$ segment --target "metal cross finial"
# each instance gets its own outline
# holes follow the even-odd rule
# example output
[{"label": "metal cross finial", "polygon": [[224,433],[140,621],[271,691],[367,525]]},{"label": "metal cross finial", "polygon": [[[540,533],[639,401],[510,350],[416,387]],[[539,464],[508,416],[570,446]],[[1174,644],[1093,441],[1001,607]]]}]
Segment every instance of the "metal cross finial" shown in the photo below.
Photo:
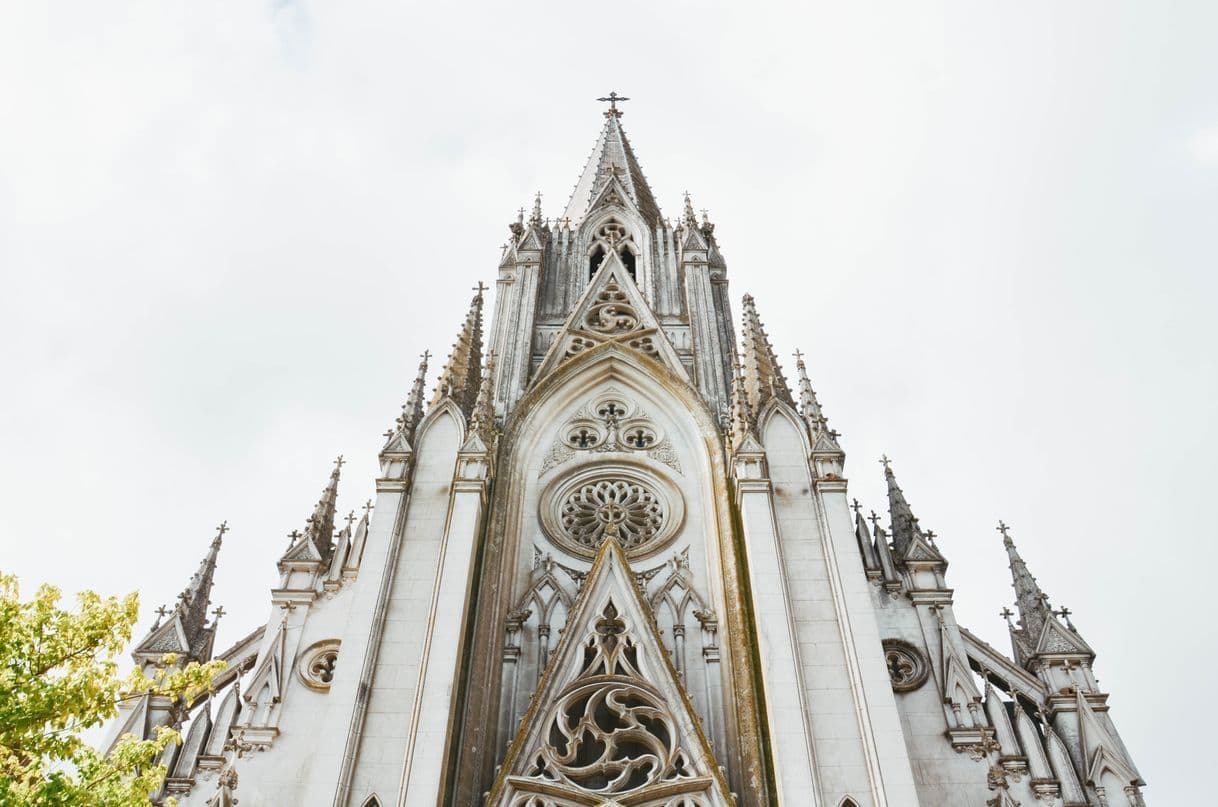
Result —
[{"label": "metal cross finial", "polygon": [[486,290],[489,290],[489,286],[487,286],[480,280],[477,285],[477,286],[473,288],[477,295],[481,296]]},{"label": "metal cross finial", "polygon": [[855,513],[857,518],[859,514],[861,509],[861,505],[855,497],[852,501],[851,507]]},{"label": "metal cross finial", "polygon": [[1011,617],[1014,616],[1014,612],[1008,607],[1004,607],[999,615],[1002,617],[1010,624]]},{"label": "metal cross finial", "polygon": [[225,520],[217,527],[218,535],[217,537],[222,538],[229,529],[227,526],[227,521]]},{"label": "metal cross finial", "polygon": [[369,498],[363,506],[363,510],[365,511],[365,516],[369,515],[374,506],[372,500]]},{"label": "metal cross finial", "polygon": [[297,540],[301,537],[300,531],[295,529],[286,535],[289,537],[289,548],[294,545]]},{"label": "metal cross finial", "polygon": [[604,113],[606,117],[613,117],[620,118],[622,113],[617,108],[616,104],[620,101],[624,102],[630,100],[628,97],[620,96],[614,91],[607,96],[598,98],[598,102],[609,102],[610,108]]},{"label": "metal cross finial", "polygon": [[420,353],[420,358],[426,361],[430,359],[432,355],[429,349],[425,349],[425,350],[421,355]]},{"label": "metal cross finial", "polygon": [[213,626],[219,621],[221,617],[227,613],[221,605],[211,611],[211,613],[214,615]]},{"label": "metal cross finial", "polygon": [[797,363],[802,362],[803,356],[805,355],[802,351],[797,348],[792,355],[797,359]]},{"label": "metal cross finial", "polygon": [[891,460],[884,453],[880,461],[884,467],[886,472],[891,471]]},{"label": "metal cross finial", "polygon": [[931,530],[927,530],[925,533],[925,537],[929,540],[932,546],[934,546],[934,540],[936,536],[935,532]]},{"label": "metal cross finial", "polygon": [[155,612],[158,616],[154,624],[153,629],[159,627],[162,619],[171,612],[165,605],[162,605],[155,610]]},{"label": "metal cross finial", "polygon": [[872,522],[873,528],[874,529],[878,528],[879,517],[874,510],[871,510],[869,515],[868,520]]},{"label": "metal cross finial", "polygon": [[345,520],[346,520],[348,528],[349,530],[354,520],[355,522],[355,517],[354,510],[351,510]]},{"label": "metal cross finial", "polygon": [[996,529],[1001,533],[1004,539],[1009,538],[1008,531],[1009,527],[1005,523],[1004,521],[1000,520]]},{"label": "metal cross finial", "polygon": [[342,454],[340,454],[336,459],[336,469],[341,471],[341,468],[346,462]]}]

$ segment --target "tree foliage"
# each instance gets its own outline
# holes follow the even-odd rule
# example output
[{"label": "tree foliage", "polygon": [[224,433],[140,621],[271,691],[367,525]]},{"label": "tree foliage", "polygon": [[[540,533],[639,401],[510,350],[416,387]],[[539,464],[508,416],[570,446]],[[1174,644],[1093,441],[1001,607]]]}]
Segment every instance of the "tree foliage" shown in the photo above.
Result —
[{"label": "tree foliage", "polygon": [[138,669],[121,678],[116,657],[130,641],[138,615],[138,594],[107,598],[86,590],[78,595],[76,610],[61,608],[61,591],[43,584],[30,602],[21,602],[17,578],[0,573],[0,804],[118,807],[148,804],[149,796],[160,788],[168,771],[155,760],[170,743],[181,743],[179,731],[162,727],[151,740],[125,735],[107,756],[90,746],[79,735],[116,717],[121,700],[149,693],[166,696],[184,708],[209,688],[213,677],[225,667],[222,661],[181,666],[171,654],[148,676]]}]

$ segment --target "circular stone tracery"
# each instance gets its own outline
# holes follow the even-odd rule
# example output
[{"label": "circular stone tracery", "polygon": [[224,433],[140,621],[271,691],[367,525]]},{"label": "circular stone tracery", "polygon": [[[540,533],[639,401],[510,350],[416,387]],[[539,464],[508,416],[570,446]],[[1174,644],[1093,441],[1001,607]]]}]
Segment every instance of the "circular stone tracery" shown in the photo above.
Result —
[{"label": "circular stone tracery", "polygon": [[897,692],[905,692],[917,689],[927,680],[929,669],[923,655],[912,644],[896,639],[884,639],[882,644],[893,690]]},{"label": "circular stone tracery", "polygon": [[640,466],[615,462],[584,467],[552,482],[542,493],[539,513],[543,530],[553,543],[576,557],[593,558],[607,536],[613,534],[630,557],[641,557],[660,551],[675,535],[683,522],[684,506],[681,494],[671,482]]},{"label": "circular stone tracery", "polygon": [[583,485],[568,495],[562,503],[562,525],[567,537],[593,551],[597,549],[607,534],[614,534],[626,550],[641,547],[653,539],[663,527],[666,519],[665,509],[655,493],[634,482],[604,479]]}]

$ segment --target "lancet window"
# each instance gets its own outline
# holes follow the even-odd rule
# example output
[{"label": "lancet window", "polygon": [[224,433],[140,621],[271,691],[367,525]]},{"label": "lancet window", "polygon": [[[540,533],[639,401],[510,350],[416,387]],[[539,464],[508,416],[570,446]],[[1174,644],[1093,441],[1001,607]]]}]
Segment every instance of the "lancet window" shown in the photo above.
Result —
[{"label": "lancet window", "polygon": [[593,242],[589,252],[589,279],[593,276],[610,252],[617,253],[632,280],[637,280],[636,270],[638,249],[625,226],[614,219],[609,219],[598,228],[593,238]]}]

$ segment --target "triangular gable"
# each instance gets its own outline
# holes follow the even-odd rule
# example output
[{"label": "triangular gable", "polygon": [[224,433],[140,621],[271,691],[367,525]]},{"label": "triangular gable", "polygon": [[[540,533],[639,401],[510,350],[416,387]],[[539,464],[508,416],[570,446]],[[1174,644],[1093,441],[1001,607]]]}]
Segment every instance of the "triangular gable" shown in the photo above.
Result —
[{"label": "triangular gable", "polygon": [[652,312],[617,254],[610,251],[548,351],[534,379],[534,383],[545,377],[568,359],[597,345],[609,342],[619,343],[664,364],[687,379],[688,374]]},{"label": "triangular gable", "polygon": [[1081,638],[1061,624],[1056,618],[1047,618],[1037,644],[1036,655],[1075,654],[1094,656],[1093,652]]},{"label": "triangular gable", "polygon": [[311,538],[303,534],[285,553],[279,563],[321,562],[322,558],[320,553]]},{"label": "triangular gable", "polygon": [[544,248],[536,228],[531,227],[517,247],[517,251],[526,250],[531,250],[538,251]]},{"label": "triangular gable", "polygon": [[947,563],[942,555],[919,533],[915,531],[904,554],[903,561],[907,563],[914,562],[921,562],[941,564]]},{"label": "triangular gable", "polygon": [[705,251],[709,248],[706,240],[701,231],[697,227],[691,226],[687,228],[687,233],[682,245],[682,251]]},{"label": "triangular gable", "polygon": [[138,659],[142,656],[159,656],[169,653],[185,654],[189,652],[189,643],[179,614],[175,611],[172,617],[149,634],[132,653]]},{"label": "triangular gable", "polygon": [[641,595],[619,542],[610,536],[602,545],[517,734],[510,747],[487,804],[496,807],[518,804],[518,798],[536,795],[561,805],[649,804],[684,795],[700,797],[697,803],[715,807],[730,807],[735,803],[655,626],[653,613]]},{"label": "triangular gable", "polygon": [[641,216],[641,212],[631,197],[630,192],[616,176],[607,181],[591,200],[583,215],[583,219],[588,219],[602,207],[616,207]]}]

